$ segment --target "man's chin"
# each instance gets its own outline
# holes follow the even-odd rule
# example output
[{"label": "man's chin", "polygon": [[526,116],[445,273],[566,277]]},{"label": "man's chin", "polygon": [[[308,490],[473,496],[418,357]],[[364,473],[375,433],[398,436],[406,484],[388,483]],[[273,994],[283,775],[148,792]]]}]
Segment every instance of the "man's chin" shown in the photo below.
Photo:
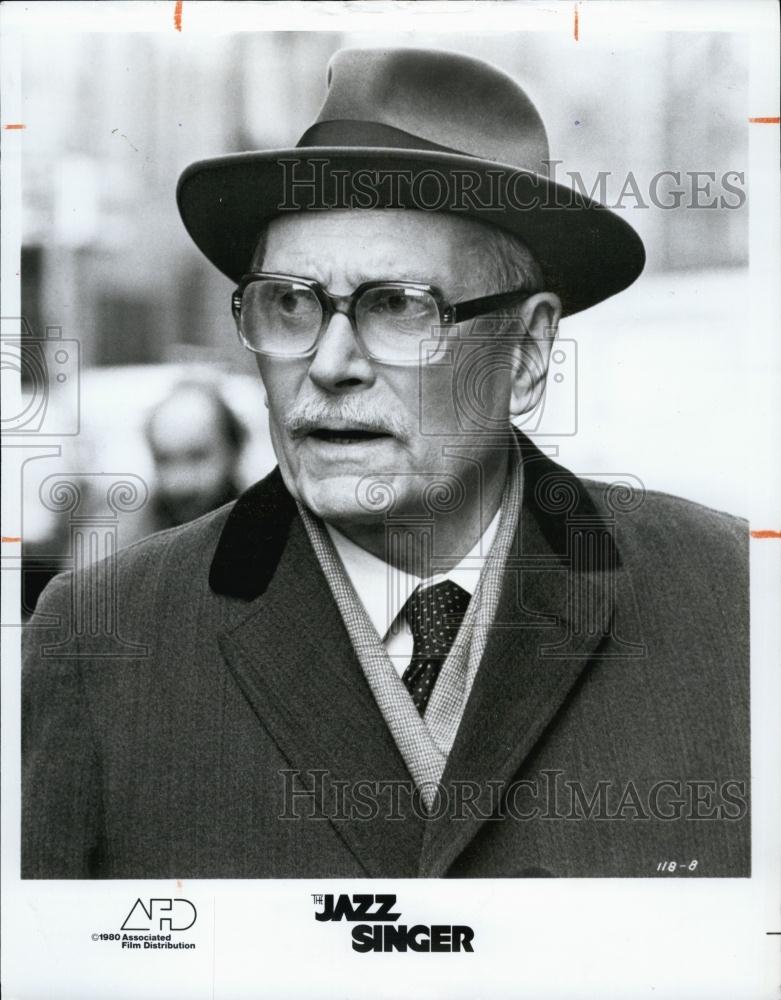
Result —
[{"label": "man's chin", "polygon": [[325,479],[306,479],[298,484],[297,494],[301,502],[311,511],[321,519],[338,527],[341,524],[371,523],[384,515],[387,510],[387,502],[377,494],[370,477],[354,474],[331,475]]}]

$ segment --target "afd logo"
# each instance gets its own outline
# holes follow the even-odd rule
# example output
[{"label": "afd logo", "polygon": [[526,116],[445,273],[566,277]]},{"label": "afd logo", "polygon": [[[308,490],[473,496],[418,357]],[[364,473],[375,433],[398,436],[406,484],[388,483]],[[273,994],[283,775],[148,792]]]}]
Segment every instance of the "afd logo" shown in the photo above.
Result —
[{"label": "afd logo", "polygon": [[138,897],[121,927],[122,931],[186,931],[194,925],[197,915],[196,908],[190,901],[180,898],[150,898],[148,908]]}]

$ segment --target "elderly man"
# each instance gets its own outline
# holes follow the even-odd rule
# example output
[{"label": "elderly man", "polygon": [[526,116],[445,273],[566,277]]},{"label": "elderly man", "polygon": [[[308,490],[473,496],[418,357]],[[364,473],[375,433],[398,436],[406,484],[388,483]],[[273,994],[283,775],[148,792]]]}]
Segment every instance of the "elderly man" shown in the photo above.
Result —
[{"label": "elderly man", "polygon": [[116,573],[117,607],[88,603],[92,622],[112,614],[115,647],[73,624],[71,609],[85,582],[61,576],[48,587],[26,641],[23,872],[27,877],[554,876],[749,875],[746,526],[727,516],[666,495],[636,494],[580,480],[540,453],[511,423],[539,403],[558,320],[620,291],[639,275],[645,258],[638,236],[616,216],[546,179],[547,144],[540,116],[519,86],[491,66],[460,55],[409,50],[341,51],[331,63],[325,107],[294,150],[242,154],[193,164],[179,182],[179,209],[196,244],[238,286],[231,301],[241,340],[257,357],[279,467],[235,502],[197,521],[142,541],[93,571],[91,595]]}]

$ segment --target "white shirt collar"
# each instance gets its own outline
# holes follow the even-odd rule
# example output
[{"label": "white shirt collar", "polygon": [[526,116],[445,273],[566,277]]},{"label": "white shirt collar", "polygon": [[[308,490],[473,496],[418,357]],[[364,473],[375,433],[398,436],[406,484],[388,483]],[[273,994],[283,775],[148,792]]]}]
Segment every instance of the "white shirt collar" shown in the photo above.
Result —
[{"label": "white shirt collar", "polygon": [[350,580],[381,640],[385,639],[391,625],[414,590],[422,583],[428,586],[450,579],[472,595],[476,589],[480,574],[499,526],[500,508],[471,551],[450,571],[425,580],[395,568],[357,545],[336,529],[326,523],[325,526]]}]

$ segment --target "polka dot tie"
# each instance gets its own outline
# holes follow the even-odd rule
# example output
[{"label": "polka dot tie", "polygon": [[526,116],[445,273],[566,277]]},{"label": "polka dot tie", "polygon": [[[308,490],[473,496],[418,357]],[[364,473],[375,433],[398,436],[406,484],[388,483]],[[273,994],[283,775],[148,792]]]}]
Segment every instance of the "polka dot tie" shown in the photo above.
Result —
[{"label": "polka dot tie", "polygon": [[403,611],[411,630],[414,642],[412,659],[402,678],[420,714],[424,715],[430,697],[442,666],[452,645],[469,604],[470,596],[465,590],[449,579],[434,586],[416,589],[405,604]]}]

